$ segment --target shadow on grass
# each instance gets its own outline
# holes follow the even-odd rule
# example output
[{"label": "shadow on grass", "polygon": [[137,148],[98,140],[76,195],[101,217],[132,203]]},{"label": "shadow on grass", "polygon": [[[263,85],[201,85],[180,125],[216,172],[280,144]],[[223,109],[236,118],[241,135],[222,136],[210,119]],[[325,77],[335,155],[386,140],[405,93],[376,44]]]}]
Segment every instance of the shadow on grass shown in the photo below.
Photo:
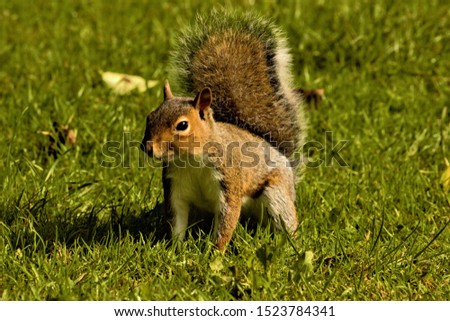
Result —
[{"label": "shadow on grass", "polygon": [[[30,247],[34,250],[45,248],[46,252],[52,249],[54,244],[63,243],[69,247],[75,244],[103,244],[120,240],[127,234],[137,241],[143,239],[150,244],[168,241],[170,236],[170,226],[164,214],[164,204],[158,203],[152,210],[144,209],[140,212],[122,208],[112,207],[108,218],[102,219],[97,214],[104,209],[93,208],[83,215],[50,216],[43,210],[30,209],[26,216],[19,212],[10,211],[7,215],[4,211],[1,216],[4,223],[2,229],[7,230],[2,232],[7,238],[12,248],[25,250]],[[44,202],[40,208],[45,209]]]},{"label": "shadow on grass", "polygon": [[[142,209],[141,211],[127,207],[105,205],[111,209],[105,211],[105,207],[92,207],[89,212],[81,214],[75,212],[58,215],[47,214],[45,198],[40,200],[33,207],[26,210],[16,208],[15,211],[7,211],[3,210],[0,216],[3,222],[2,226],[3,232],[11,248],[24,250],[29,249],[33,251],[42,250],[51,252],[55,244],[62,243],[69,247],[79,244],[85,244],[89,246],[97,244],[106,244],[118,242],[125,237],[130,237],[137,242],[143,240],[151,246],[161,242],[166,243],[170,247],[171,231],[169,220],[165,214],[165,203],[158,203],[153,209]],[[202,238],[212,230],[213,217],[197,208],[193,208],[189,220],[189,234],[195,238]],[[256,233],[258,222],[246,217],[242,217],[241,222],[252,236]]]}]

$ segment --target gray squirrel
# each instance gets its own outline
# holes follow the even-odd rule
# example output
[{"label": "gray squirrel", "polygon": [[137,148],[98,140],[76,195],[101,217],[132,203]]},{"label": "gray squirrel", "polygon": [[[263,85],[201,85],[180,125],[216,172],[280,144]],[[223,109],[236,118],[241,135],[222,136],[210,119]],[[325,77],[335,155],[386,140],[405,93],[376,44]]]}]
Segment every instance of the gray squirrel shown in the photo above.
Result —
[{"label": "gray squirrel", "polygon": [[271,22],[251,14],[239,15],[222,11],[215,11],[207,16],[198,16],[194,24],[182,33],[173,54],[173,58],[177,81],[186,94],[195,98],[173,96],[168,80],[164,86],[164,102],[154,111],[148,115],[142,147],[149,156],[163,161],[163,184],[167,218],[171,221],[173,239],[182,241],[188,228],[189,214],[194,206],[213,215],[213,239],[217,248],[224,251],[232,236],[242,213],[258,217],[262,214],[273,221],[276,228],[294,234],[298,226],[295,204],[296,168],[290,165],[293,155],[304,143],[306,136],[306,124],[300,95],[291,87],[290,56],[283,33]]}]

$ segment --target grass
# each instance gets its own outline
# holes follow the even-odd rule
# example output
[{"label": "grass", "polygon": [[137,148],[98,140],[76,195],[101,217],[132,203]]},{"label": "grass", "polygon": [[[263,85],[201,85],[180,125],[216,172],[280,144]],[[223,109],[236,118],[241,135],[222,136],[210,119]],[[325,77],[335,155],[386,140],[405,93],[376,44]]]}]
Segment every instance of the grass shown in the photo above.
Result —
[{"label": "grass", "polygon": [[[333,132],[334,145],[343,139],[348,141],[339,153],[349,166],[338,166],[337,162],[308,169],[298,187],[297,208],[301,223],[298,238],[291,241],[264,228],[251,232],[240,225],[225,256],[215,252],[207,235],[191,236],[177,252],[162,236],[162,190],[159,170],[139,163],[143,156],[136,146],[143,136],[145,116],[163,100],[159,86],[143,94],[116,97],[102,84],[99,71],[108,70],[140,75],[161,81],[169,75],[168,57],[178,30],[192,19],[196,12],[208,12],[213,5],[203,1],[167,2],[146,1],[0,1],[0,183],[1,266],[0,287],[2,300],[446,300],[450,297],[450,195],[439,183],[449,157],[450,115],[450,18],[446,1],[345,1],[257,2],[227,1],[225,6],[243,11],[252,10],[271,17],[287,32],[294,59],[295,84],[305,88],[325,87],[326,97],[318,110],[310,109],[310,140],[319,142],[329,150],[316,150],[313,159],[329,157],[331,143],[326,141],[326,132]],[[57,160],[48,154],[48,137],[37,135],[36,131],[51,131],[53,121],[64,123],[73,115],[71,126],[77,133],[76,147],[62,147]],[[108,141],[118,141],[124,149],[122,156],[128,166],[102,167],[102,146]]]}]

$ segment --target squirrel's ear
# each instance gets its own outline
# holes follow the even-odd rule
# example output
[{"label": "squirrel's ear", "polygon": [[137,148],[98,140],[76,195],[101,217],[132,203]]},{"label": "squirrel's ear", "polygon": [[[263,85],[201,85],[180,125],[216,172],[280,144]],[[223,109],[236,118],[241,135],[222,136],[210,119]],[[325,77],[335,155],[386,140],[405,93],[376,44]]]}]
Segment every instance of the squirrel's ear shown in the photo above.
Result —
[{"label": "squirrel's ear", "polygon": [[212,102],[212,93],[210,89],[211,88],[203,88],[201,92],[196,95],[194,102],[195,107],[197,108],[201,111],[203,111],[210,107]]},{"label": "squirrel's ear", "polygon": [[164,89],[163,88],[164,97],[164,101],[172,99],[173,97],[168,80],[165,80]]}]

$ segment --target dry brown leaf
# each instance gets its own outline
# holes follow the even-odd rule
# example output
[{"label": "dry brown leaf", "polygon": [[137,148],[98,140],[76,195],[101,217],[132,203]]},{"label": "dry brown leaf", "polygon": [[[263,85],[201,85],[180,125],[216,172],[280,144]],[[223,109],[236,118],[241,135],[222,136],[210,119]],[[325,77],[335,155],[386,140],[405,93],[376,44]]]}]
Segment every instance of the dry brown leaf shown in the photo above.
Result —
[{"label": "dry brown leaf", "polygon": [[312,104],[314,104],[314,109],[318,109],[321,102],[324,96],[325,92],[324,88],[309,89],[305,89],[299,88],[296,90],[302,95],[307,104],[311,107]]},{"label": "dry brown leaf", "polygon": [[73,147],[76,143],[77,137],[77,133],[72,129],[69,126],[73,118],[73,114],[68,120],[67,124],[62,125],[55,121],[53,123],[53,127],[54,131],[41,131],[39,130],[35,133],[49,137],[49,147],[43,147],[47,150],[48,154],[53,156],[54,158],[58,158],[59,151],[62,146],[66,145]]}]

